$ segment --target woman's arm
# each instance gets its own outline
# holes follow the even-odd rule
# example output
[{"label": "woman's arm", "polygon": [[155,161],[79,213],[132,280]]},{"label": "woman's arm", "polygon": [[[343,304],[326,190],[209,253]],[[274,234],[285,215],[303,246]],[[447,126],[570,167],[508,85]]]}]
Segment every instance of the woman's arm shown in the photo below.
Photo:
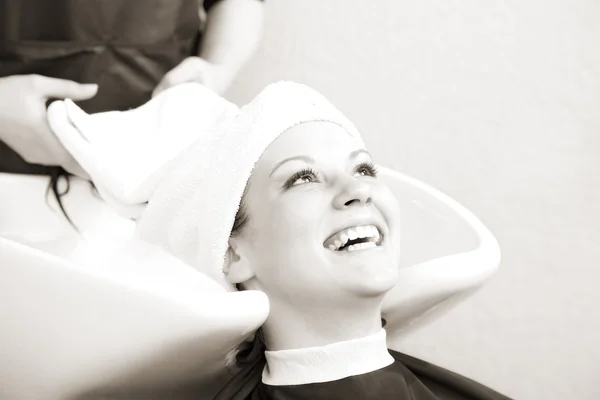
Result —
[{"label": "woman's arm", "polygon": [[263,15],[263,2],[259,0],[221,0],[217,2],[211,1],[204,1],[203,8],[208,9],[206,27],[204,32],[199,55],[186,58],[181,63],[166,74],[153,92],[153,96],[171,87],[186,82],[198,82],[219,94],[223,94],[232,83],[237,74],[256,49],[262,35]]},{"label": "woman's arm", "polygon": [[262,36],[264,5],[262,0],[222,0],[208,7],[206,28],[203,37],[201,49],[199,56],[206,61],[222,69],[224,74],[230,77],[231,81],[254,53]]}]

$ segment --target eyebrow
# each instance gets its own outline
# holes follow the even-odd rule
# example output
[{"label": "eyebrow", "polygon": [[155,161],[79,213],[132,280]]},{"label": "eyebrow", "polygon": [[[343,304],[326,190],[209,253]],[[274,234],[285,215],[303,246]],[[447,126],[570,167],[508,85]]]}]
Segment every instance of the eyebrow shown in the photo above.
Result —
[{"label": "eyebrow", "polygon": [[270,177],[273,175],[276,170],[284,164],[288,162],[297,160],[302,161],[304,161],[310,164],[314,164],[314,159],[308,156],[298,155],[300,156],[295,156],[287,158],[277,163],[271,172]]},{"label": "eyebrow", "polygon": [[356,158],[359,154],[363,153],[367,155],[371,158],[373,157],[371,155],[367,150],[363,149],[358,149],[350,153],[349,158],[352,159]]},{"label": "eyebrow", "polygon": [[[270,174],[270,178],[274,174],[276,170],[284,164],[291,161],[302,161],[306,162],[310,164],[314,164],[314,159],[308,156],[304,155],[300,155],[291,157],[285,159],[276,164]],[[357,157],[361,153],[367,154],[371,158],[372,158],[370,153],[364,149],[358,149],[353,151],[349,155],[349,159],[353,159]]]}]

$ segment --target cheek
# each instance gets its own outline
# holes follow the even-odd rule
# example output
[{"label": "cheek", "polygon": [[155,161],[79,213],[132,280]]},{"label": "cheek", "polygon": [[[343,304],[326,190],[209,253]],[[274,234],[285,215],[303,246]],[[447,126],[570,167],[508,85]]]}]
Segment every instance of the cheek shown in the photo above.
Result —
[{"label": "cheek", "polygon": [[400,217],[400,207],[398,201],[389,188],[381,186],[376,191],[379,202],[379,207],[387,223],[391,233],[396,236],[400,235],[401,226]]},{"label": "cheek", "polygon": [[257,232],[260,242],[259,248],[261,252],[270,251],[270,256],[276,258],[291,258],[302,257],[306,254],[310,254],[310,250],[318,241],[320,229],[320,223],[323,213],[322,206],[317,206],[317,200],[308,196],[290,196],[270,203],[268,208],[262,215],[261,221],[257,221]]},{"label": "cheek", "polygon": [[273,214],[271,220],[271,229],[279,242],[289,248],[303,242],[307,239],[315,236],[317,232],[318,226],[317,222],[318,218],[318,211],[313,207],[305,202],[285,202],[287,203],[275,204],[273,207]]},{"label": "cheek", "polygon": [[311,283],[315,275],[312,269],[319,261],[316,243],[319,236],[318,231],[319,226],[314,213],[309,208],[284,204],[272,204],[269,211],[257,227],[257,239],[251,251],[257,277],[260,283],[262,290],[269,294],[280,292],[283,287],[285,291]]}]

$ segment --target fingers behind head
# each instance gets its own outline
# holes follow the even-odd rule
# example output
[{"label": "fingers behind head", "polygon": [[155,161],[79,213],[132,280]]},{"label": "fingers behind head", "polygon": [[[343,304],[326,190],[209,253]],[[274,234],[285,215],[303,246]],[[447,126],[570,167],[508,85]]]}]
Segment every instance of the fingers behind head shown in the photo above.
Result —
[{"label": "fingers behind head", "polygon": [[210,66],[208,62],[199,57],[188,57],[164,76],[153,92],[153,97],[157,95],[161,92],[171,87],[188,82],[192,82],[205,83],[206,78],[205,75]]},{"label": "fingers behind head", "polygon": [[68,80],[35,75],[33,78],[33,83],[37,90],[44,96],[48,98],[69,98],[76,101],[89,99],[95,96],[99,86],[95,84],[83,84]]}]

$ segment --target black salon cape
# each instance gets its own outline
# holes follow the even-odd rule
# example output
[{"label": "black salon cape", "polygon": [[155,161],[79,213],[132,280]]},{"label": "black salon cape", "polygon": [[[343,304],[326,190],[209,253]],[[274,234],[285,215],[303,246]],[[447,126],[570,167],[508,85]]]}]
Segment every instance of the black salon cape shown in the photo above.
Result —
[{"label": "black salon cape", "polygon": [[218,394],[215,400],[353,400],[366,399],[389,400],[510,400],[510,399],[474,381],[439,367],[413,357],[395,351],[388,350],[396,361],[385,368],[361,375],[353,376],[330,382],[287,386],[270,386],[261,382],[264,360],[258,360],[247,366]]}]

